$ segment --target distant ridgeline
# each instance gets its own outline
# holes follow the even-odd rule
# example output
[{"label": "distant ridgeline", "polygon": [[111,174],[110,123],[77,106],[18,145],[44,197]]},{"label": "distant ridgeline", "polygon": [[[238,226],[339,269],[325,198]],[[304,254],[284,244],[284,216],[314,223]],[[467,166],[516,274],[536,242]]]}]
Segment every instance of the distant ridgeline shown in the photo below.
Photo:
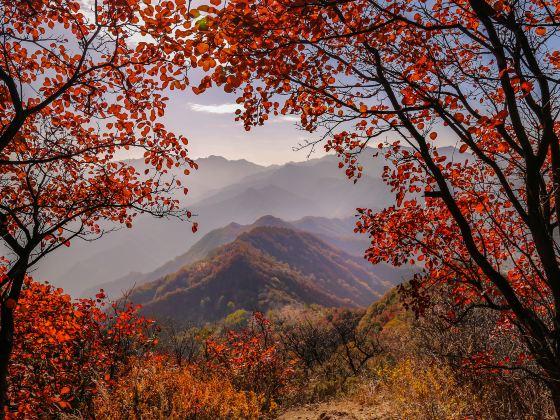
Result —
[{"label": "distant ridgeline", "polygon": [[[93,296],[103,287],[111,298],[119,298],[123,292],[163,278],[207,257],[216,248],[233,242],[240,235],[260,226],[277,226],[310,233],[330,246],[333,254],[345,253],[360,260],[358,265],[368,276],[355,275],[352,279],[328,277],[333,273],[300,265],[288,255],[277,255],[256,247],[261,252],[289,266],[310,284],[319,287],[317,281],[309,282],[309,276],[325,276],[324,283],[360,281],[365,282],[375,295],[386,290],[387,286],[409,279],[412,269],[396,269],[383,265],[373,267],[361,260],[368,245],[368,238],[353,233],[355,222],[354,214],[357,207],[382,208],[393,204],[394,196],[380,177],[384,166],[388,164],[381,153],[374,149],[363,153],[365,174],[356,185],[352,184],[338,167],[336,156],[328,156],[303,162],[264,167],[242,160],[235,161],[213,156],[197,160],[200,169],[181,179],[190,191],[185,205],[194,213],[199,224],[199,232],[193,236],[188,225],[174,219],[162,220],[139,217],[133,228],[116,231],[92,243],[75,242],[63,253],[56,253],[33,273],[35,278],[50,282],[75,296]],[[352,286],[345,287],[360,291],[339,295],[329,288],[320,290],[339,304],[343,300],[345,305],[367,305],[370,294],[356,285]],[[440,153],[456,159],[453,148],[447,148]],[[248,309],[266,307],[273,304],[260,305],[257,298]],[[142,160],[129,162],[142,173]],[[214,304],[222,296],[217,294]],[[176,175],[183,176],[180,170]]]},{"label": "distant ridgeline", "polygon": [[[395,285],[408,279],[414,271],[409,268],[397,269],[383,264],[375,266],[354,254],[363,252],[365,245],[363,241],[351,236],[343,237],[335,234],[349,232],[341,227],[351,222],[338,221],[339,225],[327,219],[306,218],[293,224],[268,216],[260,219],[252,225],[244,226],[233,224],[211,232],[204,237],[186,253],[149,274],[131,274],[105,287],[114,296],[136,284],[129,297],[134,303],[142,304],[145,315],[199,323],[219,320],[238,309],[267,311],[289,305],[315,304],[330,307],[366,307]],[[297,228],[316,229],[315,234]]]},{"label": "distant ridgeline", "polygon": [[[131,272],[148,273],[177,256],[183,254],[206,233],[233,222],[244,225],[250,224],[261,217],[271,214],[284,220],[297,220],[308,216],[330,218],[352,219],[358,207],[370,207],[381,208],[391,204],[394,197],[379,176],[386,161],[380,157],[372,158],[371,164],[364,165],[371,170],[355,185],[346,178],[344,171],[338,168],[336,156],[329,156],[304,162],[264,167],[242,160],[228,160],[220,157],[213,156],[197,160],[200,169],[185,177],[180,168],[174,173],[189,190],[186,200],[180,200],[194,214],[199,225],[199,232],[193,236],[189,225],[175,219],[156,219],[140,216],[131,229],[121,229],[93,242],[87,243],[76,241],[63,253],[55,253],[35,271],[34,276],[52,283],[75,296],[83,295],[86,290],[122,277]],[[143,160],[129,162],[143,174]],[[345,236],[352,235],[352,222],[346,224]]]}]

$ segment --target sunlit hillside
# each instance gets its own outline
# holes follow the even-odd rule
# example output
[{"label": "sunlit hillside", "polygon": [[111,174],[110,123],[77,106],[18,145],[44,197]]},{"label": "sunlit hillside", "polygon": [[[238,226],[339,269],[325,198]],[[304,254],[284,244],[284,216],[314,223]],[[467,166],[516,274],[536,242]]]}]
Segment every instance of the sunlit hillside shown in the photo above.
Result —
[{"label": "sunlit hillside", "polygon": [[0,420],[183,420],[560,419],[560,0],[195,0],[0,0]]}]

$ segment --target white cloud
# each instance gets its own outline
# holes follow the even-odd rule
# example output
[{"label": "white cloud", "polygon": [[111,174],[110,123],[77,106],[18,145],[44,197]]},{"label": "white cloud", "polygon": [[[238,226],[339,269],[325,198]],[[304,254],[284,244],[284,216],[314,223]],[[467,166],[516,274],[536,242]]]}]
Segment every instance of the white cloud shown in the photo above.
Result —
[{"label": "white cloud", "polygon": [[199,112],[215,114],[233,114],[236,110],[240,108],[240,105],[233,103],[229,103],[214,105],[207,105],[192,103],[188,104],[192,111]]},{"label": "white cloud", "polygon": [[283,121],[292,122],[298,122],[302,119],[298,116],[292,115],[283,115],[279,118]]},{"label": "white cloud", "polygon": [[272,116],[270,120],[271,123],[293,123],[300,122],[301,120],[299,116],[291,115],[280,115],[278,116]]}]

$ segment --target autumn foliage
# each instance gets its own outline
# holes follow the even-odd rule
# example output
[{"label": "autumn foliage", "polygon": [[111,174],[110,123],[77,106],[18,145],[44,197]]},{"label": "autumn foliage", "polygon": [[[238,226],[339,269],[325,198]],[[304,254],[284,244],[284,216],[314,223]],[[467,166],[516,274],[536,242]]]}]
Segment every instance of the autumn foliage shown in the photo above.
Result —
[{"label": "autumn foliage", "polygon": [[[74,303],[54,288],[29,283],[21,296],[27,270],[50,252],[78,238],[93,239],[103,234],[105,220],[130,227],[137,214],[191,218],[172,195],[182,185],[167,174],[172,167],[196,168],[185,152],[186,139],[168,131],[158,120],[166,111],[165,89],[187,89],[187,70],[197,66],[208,74],[192,89],[199,94],[215,84],[238,95],[238,118],[249,129],[283,113],[298,115],[302,128],[318,136],[307,145],[312,149],[320,144],[340,157],[340,166],[354,182],[367,170],[361,162],[361,153],[382,153],[388,162],[382,175],[395,194],[395,204],[383,210],[360,209],[357,230],[370,236],[372,245],[365,255],[372,263],[417,264],[424,270],[402,290],[409,306],[420,316],[433,309],[457,330],[462,321],[482,309],[493,324],[483,331],[490,337],[484,347],[460,358],[464,368],[504,372],[524,371],[546,386],[560,414],[560,138],[558,90],[560,6],[556,1],[416,0],[337,0],[326,2],[263,0],[214,0],[194,8],[188,1],[114,0],[95,2],[91,10],[77,0],[0,0],[0,236],[13,255],[0,279],[0,404],[6,405],[6,377],[10,352],[15,350],[11,396],[21,416],[50,415],[53,404],[66,411],[93,401],[91,378],[101,378],[107,388],[134,343],[143,343],[144,320],[136,320],[133,307],[116,312],[111,320],[93,301]],[[267,410],[290,372],[278,364],[276,344],[270,341],[267,322],[257,316],[249,330],[207,340],[207,365],[227,379],[231,398],[247,407],[262,395]],[[130,151],[140,152],[148,169],[143,175],[117,157]],[[166,381],[178,381],[181,392],[198,381],[185,372],[169,373]],[[411,378],[427,369],[402,363],[398,375]],[[133,372],[140,386],[152,386],[139,369]],[[119,383],[122,402],[131,397],[126,384]],[[218,392],[211,377],[207,389]],[[13,323],[16,306],[21,324]],[[46,320],[38,326],[36,313]],[[417,390],[423,400],[427,390]]]},{"label": "autumn foliage", "polygon": [[273,412],[293,372],[291,365],[281,354],[279,345],[273,337],[269,321],[257,312],[252,318],[248,327],[240,330],[198,339],[205,351],[185,365],[176,364],[169,351],[156,350],[158,327],[138,314],[138,307],[129,303],[109,304],[102,291],[93,299],[73,300],[60,289],[27,279],[16,314],[24,321],[17,324],[13,361],[10,365],[9,411],[8,418],[34,419],[55,417],[65,413],[118,419],[127,418],[257,418],[260,413]]},{"label": "autumn foliage", "polygon": [[[158,119],[163,116],[168,98],[163,93],[166,88],[184,89],[188,82],[185,74],[191,63],[181,45],[186,35],[176,28],[188,19],[187,6],[180,2],[155,7],[148,2],[118,0],[95,2],[91,7],[75,1],[28,0],[20,2],[4,1],[0,8],[2,43],[0,74],[0,161],[2,238],[18,258],[10,262],[12,267],[19,262],[21,272],[50,252],[76,238],[96,238],[106,230],[100,226],[100,220],[109,220],[131,227],[133,217],[142,212],[162,217],[173,215],[188,218],[190,214],[180,208],[171,193],[182,188],[180,181],[165,175],[170,168],[182,166],[186,174],[197,165],[187,157],[187,139],[168,131]],[[129,163],[121,159],[131,154],[143,157],[147,168],[142,175]],[[10,280],[4,279],[1,286],[9,286]],[[17,301],[17,286],[13,296]]]},{"label": "autumn foliage", "polygon": [[10,403],[16,410],[12,415],[18,418],[42,418],[54,416],[57,412],[89,411],[100,383],[111,384],[132,356],[149,353],[153,343],[151,327],[152,322],[140,317],[135,306],[128,304],[121,308],[107,304],[101,292],[96,300],[86,299],[74,301],[61,290],[47,284],[41,284],[27,279],[16,314],[23,320],[17,324],[13,361],[10,366]]},{"label": "autumn foliage", "polygon": [[288,382],[293,373],[292,361],[281,356],[278,340],[272,333],[270,321],[264,317],[262,313],[255,312],[249,322],[249,326],[238,331],[232,330],[228,331],[224,339],[217,340],[211,337],[206,341],[207,365],[211,372],[228,379],[239,389],[253,392],[262,398],[261,402],[264,410],[272,411],[276,406],[275,398],[281,394],[282,389]]},{"label": "autumn foliage", "polygon": [[[560,222],[560,144],[557,120],[560,17],[557,3],[471,0],[449,1],[353,1],[311,2],[266,0],[232,0],[211,9],[205,19],[210,30],[197,33],[199,59],[205,63],[214,58],[211,72],[195,90],[201,92],[216,84],[238,94],[238,117],[248,129],[280,114],[298,114],[302,128],[318,135],[307,145],[312,148],[320,144],[338,154],[348,177],[357,181],[368,168],[361,164],[361,153],[375,153],[368,146],[378,147],[388,162],[382,176],[395,192],[395,205],[382,210],[359,209],[361,219],[356,229],[371,236],[372,244],[366,255],[372,263],[389,262],[395,265],[418,262],[425,270],[408,289],[411,304],[421,313],[429,303],[429,292],[444,293],[453,304],[447,313],[450,322],[460,320],[468,311],[480,307],[499,312],[495,334],[509,334],[522,343],[537,365],[529,367],[516,357],[497,354],[479,359],[483,365],[530,370],[548,386],[560,413],[560,283],[560,256],[556,232]],[[454,152],[444,151],[446,145],[456,145]]]},{"label": "autumn foliage", "polygon": [[[272,415],[291,405],[340,397],[351,398],[363,404],[379,404],[416,418],[429,418],[433,412],[452,419],[473,415],[485,417],[499,414],[527,412],[537,416],[551,410],[543,401],[542,389],[523,375],[497,375],[482,371],[473,373],[461,364],[467,347],[478,347],[476,332],[493,326],[491,320],[476,319],[473,331],[466,324],[458,333],[441,329],[437,317],[415,322],[411,313],[405,313],[395,291],[365,312],[320,308],[286,308],[274,314],[272,322],[258,312],[249,317],[246,325],[233,330],[215,325],[188,329],[188,338],[197,349],[179,364],[174,353],[179,342],[162,333],[155,323],[139,316],[137,306],[107,304],[102,292],[94,299],[72,301],[63,291],[52,286],[27,280],[17,312],[34,312],[36,322],[27,321],[18,325],[13,361],[10,372],[10,418],[32,419],[71,416],[118,419],[162,418],[181,419],[259,418]],[[175,330],[175,338],[179,339],[185,331]]]},{"label": "autumn foliage", "polygon": [[[189,19],[187,2],[159,2],[127,0],[111,0],[86,3],[74,0],[0,1],[0,232],[5,247],[10,251],[5,273],[0,280],[1,297],[0,338],[0,405],[5,404],[7,367],[13,343],[14,323],[13,310],[19,298],[27,270],[51,252],[78,239],[95,240],[119,224],[131,228],[133,220],[139,214],[190,219],[191,213],[180,206],[176,193],[187,193],[187,189],[167,172],[180,166],[186,174],[197,165],[187,156],[187,139],[166,129],[159,119],[164,116],[168,97],[164,94],[166,89],[185,89],[188,83],[187,71],[192,65],[186,46],[190,44],[188,33],[180,28]],[[146,169],[141,173],[122,158],[143,157]],[[196,232],[196,222],[185,228]]]},{"label": "autumn foliage", "polygon": [[148,360],[133,360],[129,371],[112,387],[101,386],[98,394],[95,399],[95,414],[98,418],[115,419],[202,419],[207,420],[231,418],[258,419],[261,413],[261,403],[255,393],[239,391],[226,377],[202,372],[195,366],[180,367],[171,365],[167,359],[163,358]]}]

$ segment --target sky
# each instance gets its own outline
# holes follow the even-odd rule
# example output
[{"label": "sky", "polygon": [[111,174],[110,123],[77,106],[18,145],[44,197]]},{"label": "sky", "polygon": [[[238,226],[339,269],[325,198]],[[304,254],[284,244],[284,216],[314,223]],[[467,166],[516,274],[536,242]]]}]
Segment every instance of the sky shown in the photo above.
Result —
[{"label": "sky", "polygon": [[[189,139],[189,157],[195,159],[212,155],[219,155],[231,160],[244,159],[262,165],[282,164],[292,161],[302,161],[307,159],[309,151],[292,151],[300,142],[310,138],[309,134],[297,128],[296,123],[299,118],[292,116],[284,116],[280,118],[270,118],[264,126],[253,128],[250,132],[246,132],[241,122],[236,122],[234,113],[237,108],[235,101],[237,97],[235,93],[229,94],[225,93],[222,88],[214,88],[197,97],[190,88],[183,92],[167,90],[165,95],[170,98],[166,112],[162,120],[168,130],[181,134]],[[83,7],[82,11],[92,19],[91,11],[94,0],[79,0]],[[116,155],[118,159],[139,158],[143,153],[124,152]],[[326,153],[320,148],[311,157],[320,157]],[[195,70],[193,83],[194,85],[201,72]]]},{"label": "sky", "polygon": [[[210,155],[219,155],[232,160],[243,159],[263,165],[280,164],[292,161],[305,161],[310,150],[294,151],[293,148],[306,139],[312,139],[313,136],[297,127],[298,118],[294,116],[283,116],[269,119],[264,126],[254,127],[248,133],[241,122],[236,122],[234,113],[238,106],[234,103],[237,95],[224,93],[220,88],[214,88],[201,95],[196,95],[189,90],[183,92],[169,91],[170,100],[163,121],[167,128],[178,134],[182,134],[189,139],[189,153],[191,158],[206,157]],[[324,151],[320,148],[311,157],[318,157],[324,155]]]},{"label": "sky", "polygon": [[[244,159],[262,165],[282,164],[293,161],[303,161],[309,158],[317,158],[326,154],[321,146],[317,147],[311,156],[309,149],[293,150],[307,140],[315,140],[319,134],[311,134],[298,128],[297,123],[299,118],[295,116],[270,117],[263,126],[254,127],[247,133],[242,123],[235,121],[236,93],[225,93],[221,87],[215,87],[200,95],[194,94],[190,88],[185,91],[166,91],[169,100],[165,115],[162,120],[168,130],[184,136],[189,139],[188,151],[190,159],[196,159],[213,155],[219,155],[231,160]],[[123,152],[123,155],[117,154],[116,159],[140,158],[142,153]],[[94,0],[80,0],[86,15],[91,8]],[[195,83],[201,72],[194,69],[192,82]]]},{"label": "sky", "polygon": [[[253,127],[248,133],[241,122],[235,122],[235,111],[238,107],[235,93],[228,94],[216,86],[200,95],[196,95],[189,89],[183,92],[167,91],[170,100],[163,121],[168,129],[189,139],[189,156],[193,159],[215,155],[222,156],[231,160],[244,159],[262,165],[282,164],[293,161],[301,161],[326,155],[322,146],[317,147],[312,155],[308,157],[310,149],[292,150],[306,140],[315,140],[320,134],[311,134],[299,128],[297,123],[300,119],[296,116],[271,117],[263,126]],[[437,143],[438,147],[449,146],[458,146],[454,143],[446,140],[455,138],[448,128],[438,126],[436,129],[440,135]],[[398,139],[398,135],[390,135],[382,140]]]}]

